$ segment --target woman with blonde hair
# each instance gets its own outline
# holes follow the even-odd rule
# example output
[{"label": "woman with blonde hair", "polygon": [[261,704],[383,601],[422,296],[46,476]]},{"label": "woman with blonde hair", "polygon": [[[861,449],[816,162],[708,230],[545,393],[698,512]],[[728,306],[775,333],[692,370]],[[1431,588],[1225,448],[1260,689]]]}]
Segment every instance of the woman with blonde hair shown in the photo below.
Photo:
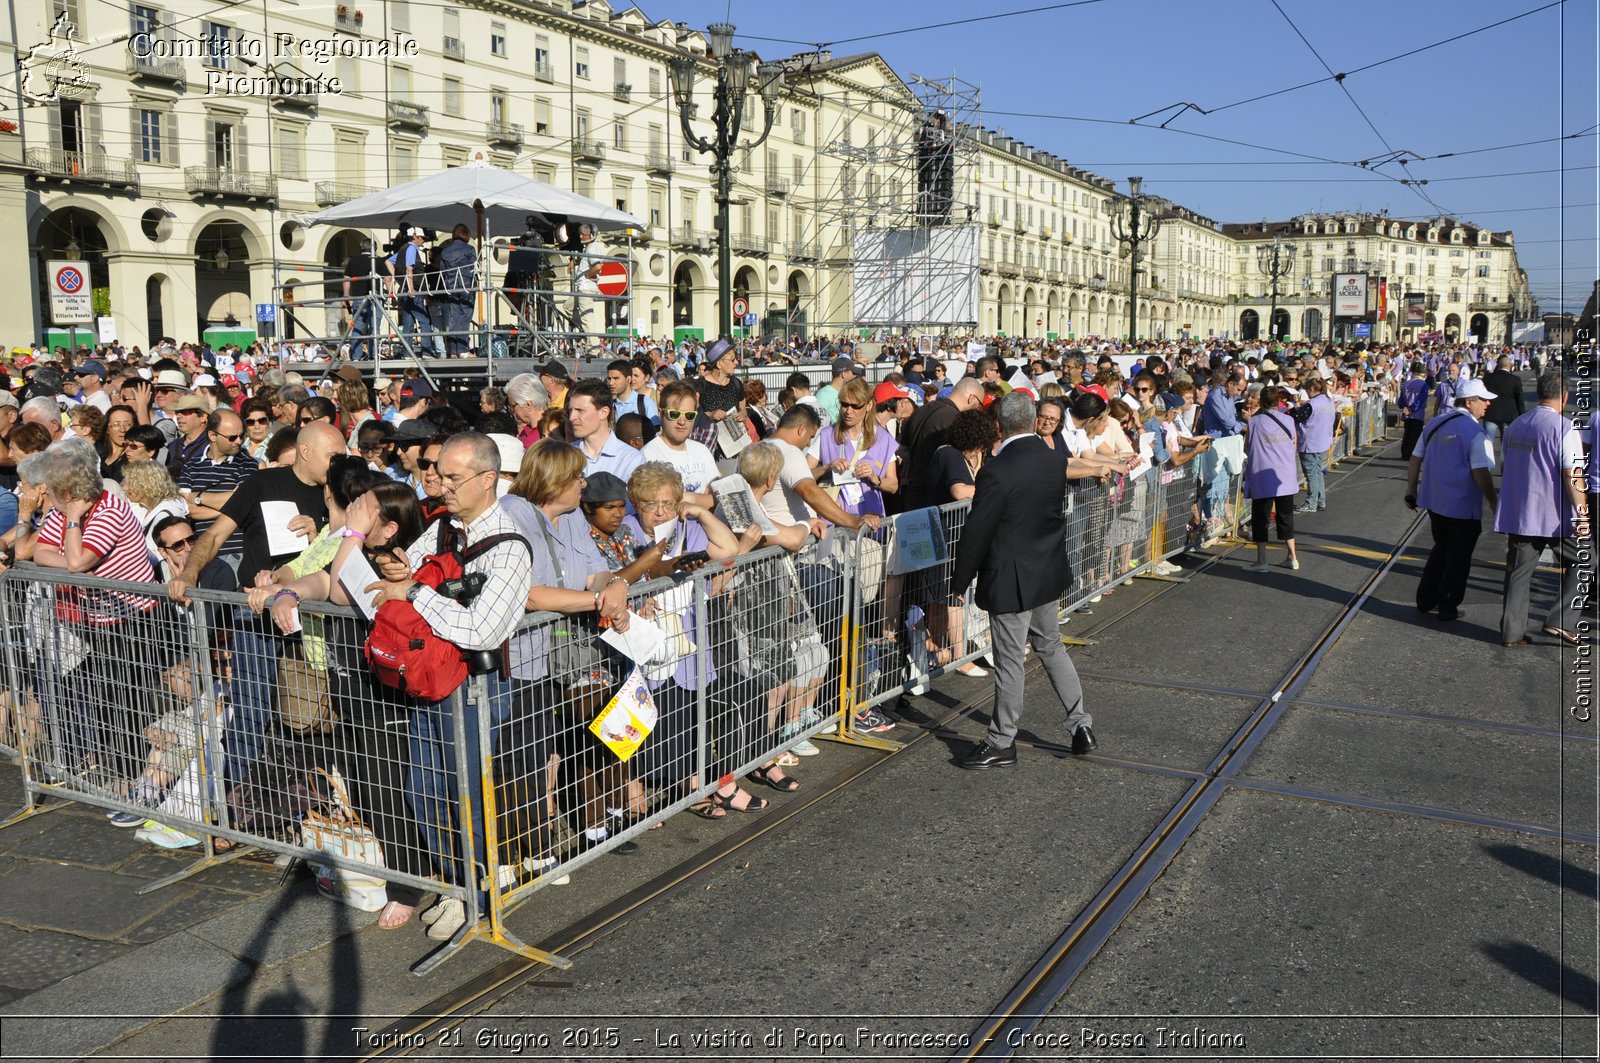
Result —
[{"label": "woman with blonde hair", "polygon": [[188,517],[188,506],[164,464],[154,461],[147,460],[130,462],[122,468],[122,489],[143,532],[152,563],[160,563],[160,553],[152,533],[155,525],[166,515]]},{"label": "woman with blonde hair", "polygon": [[819,458],[816,473],[828,474],[837,490],[837,502],[846,513],[885,515],[884,494],[898,492],[896,461],[898,442],[878,425],[871,389],[865,380],[858,377],[849,381],[839,391],[840,416],[836,424],[818,433]]}]

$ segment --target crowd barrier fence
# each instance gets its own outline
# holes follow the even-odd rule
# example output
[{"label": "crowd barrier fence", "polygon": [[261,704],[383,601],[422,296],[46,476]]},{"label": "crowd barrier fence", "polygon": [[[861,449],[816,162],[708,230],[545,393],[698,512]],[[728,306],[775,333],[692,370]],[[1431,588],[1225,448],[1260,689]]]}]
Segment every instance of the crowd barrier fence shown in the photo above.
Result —
[{"label": "crowd barrier fence", "polygon": [[[914,548],[884,532],[835,533],[797,554],[771,547],[630,589],[630,608],[642,619],[625,632],[603,632],[589,615],[529,614],[521,620],[498,670],[471,678],[444,702],[420,703],[378,683],[363,659],[364,621],[351,610],[315,602],[256,615],[240,594],[194,590],[181,606],[160,589],[23,565],[0,576],[0,621],[5,637],[0,749],[22,765],[25,805],[7,824],[49,808],[43,798],[91,805],[153,822],[196,851],[193,864],[140,890],[145,893],[255,849],[312,863],[324,891],[368,910],[382,903],[383,887],[458,899],[467,917],[455,936],[415,967],[423,974],[471,940],[482,939],[556,967],[568,961],[521,943],[507,928],[507,915],[537,892],[685,810],[731,819],[740,811],[718,796],[720,780],[738,776],[755,798],[793,777],[777,760],[815,736],[890,748],[894,744],[859,728],[859,713],[911,693],[989,651],[988,617],[949,582],[970,502],[943,505]],[[1102,483],[1069,483],[1062,497],[1074,583],[1061,596],[1062,615],[1196,545],[1209,533],[1236,534],[1247,508],[1232,472],[1220,515],[1195,462]],[[1380,396],[1361,400],[1347,421],[1348,455],[1385,435]]]}]

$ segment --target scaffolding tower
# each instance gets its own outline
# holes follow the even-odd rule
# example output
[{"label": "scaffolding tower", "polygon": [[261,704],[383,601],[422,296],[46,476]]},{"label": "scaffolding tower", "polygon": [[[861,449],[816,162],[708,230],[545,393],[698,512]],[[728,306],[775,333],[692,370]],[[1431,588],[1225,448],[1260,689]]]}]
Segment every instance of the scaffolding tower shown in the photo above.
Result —
[{"label": "scaffolding tower", "polygon": [[880,336],[911,331],[970,330],[978,319],[979,231],[976,180],[980,110],[980,88],[953,76],[939,79],[910,75],[902,92],[855,89],[866,105],[882,105],[882,119],[865,138],[853,130],[851,108],[840,108],[840,119],[819,146],[822,191],[814,209],[819,260],[830,267],[828,288],[818,284],[809,294],[806,319],[810,327],[824,331],[867,329]]}]

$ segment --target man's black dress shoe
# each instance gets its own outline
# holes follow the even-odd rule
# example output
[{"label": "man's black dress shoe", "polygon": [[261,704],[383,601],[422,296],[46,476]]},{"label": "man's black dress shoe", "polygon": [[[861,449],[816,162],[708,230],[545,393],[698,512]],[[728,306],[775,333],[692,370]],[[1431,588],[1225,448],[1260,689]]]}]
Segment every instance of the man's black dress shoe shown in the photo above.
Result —
[{"label": "man's black dress shoe", "polygon": [[1015,766],[1017,759],[1015,744],[1002,749],[993,747],[986,741],[980,741],[967,756],[957,762],[960,768],[972,770],[980,770],[998,766]]},{"label": "man's black dress shoe", "polygon": [[1084,755],[1093,751],[1098,744],[1090,727],[1084,726],[1076,730],[1072,738],[1071,750],[1074,755]]}]

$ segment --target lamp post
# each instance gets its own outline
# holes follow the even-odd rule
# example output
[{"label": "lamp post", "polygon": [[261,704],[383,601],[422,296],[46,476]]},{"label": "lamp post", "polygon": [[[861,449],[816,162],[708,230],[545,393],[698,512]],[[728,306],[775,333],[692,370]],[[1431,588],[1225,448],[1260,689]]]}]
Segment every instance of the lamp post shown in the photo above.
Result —
[{"label": "lamp post", "polygon": [[1128,338],[1131,343],[1137,341],[1137,296],[1140,246],[1151,243],[1161,229],[1161,217],[1150,211],[1165,202],[1155,197],[1141,195],[1142,177],[1129,177],[1130,194],[1127,199],[1117,202],[1111,222],[1111,232],[1120,245],[1119,254],[1130,259],[1128,323]]},{"label": "lamp post", "polygon": [[[725,22],[708,26],[713,61],[716,65],[713,115],[714,137],[709,139],[697,135],[692,128],[690,111],[697,73],[697,59],[692,55],[677,55],[668,64],[671,88],[686,143],[698,153],[713,155],[712,172],[716,179],[719,308],[718,319],[719,337],[732,337],[731,290],[731,256],[729,222],[732,180],[731,156],[738,146],[754,54],[731,46],[735,27]],[[778,62],[761,62],[756,66],[757,88],[763,102],[764,118],[762,134],[746,146],[752,150],[762,144],[770,132],[775,117],[777,97],[782,88],[784,69]]]},{"label": "lamp post", "polygon": [[1294,257],[1297,250],[1295,243],[1284,243],[1281,233],[1274,237],[1272,244],[1258,245],[1256,249],[1257,266],[1260,273],[1270,279],[1271,291],[1271,303],[1268,328],[1269,341],[1281,338],[1276,335],[1275,322],[1279,292],[1278,281],[1293,271]]}]

